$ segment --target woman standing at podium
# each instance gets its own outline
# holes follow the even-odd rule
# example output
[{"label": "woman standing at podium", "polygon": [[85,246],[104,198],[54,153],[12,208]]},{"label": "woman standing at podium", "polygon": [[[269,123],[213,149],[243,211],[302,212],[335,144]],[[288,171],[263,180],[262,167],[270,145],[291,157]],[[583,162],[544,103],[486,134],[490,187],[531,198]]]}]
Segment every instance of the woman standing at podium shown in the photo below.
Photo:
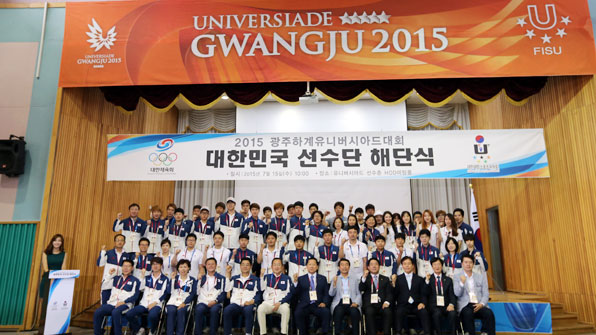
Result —
[{"label": "woman standing at podium", "polygon": [[40,284],[39,295],[40,299],[42,299],[40,323],[39,324],[40,330],[39,334],[42,334],[45,321],[46,312],[50,286],[49,273],[50,270],[61,270],[65,268],[66,260],[66,254],[64,250],[64,237],[60,234],[56,234],[52,238],[42,255],[43,276]]}]

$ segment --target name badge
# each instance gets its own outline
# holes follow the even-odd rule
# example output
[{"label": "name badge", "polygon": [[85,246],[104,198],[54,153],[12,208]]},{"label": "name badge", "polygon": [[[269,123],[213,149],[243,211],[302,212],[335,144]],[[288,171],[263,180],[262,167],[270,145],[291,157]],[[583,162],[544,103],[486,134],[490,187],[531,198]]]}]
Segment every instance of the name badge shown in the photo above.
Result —
[{"label": "name badge", "polygon": [[382,266],[381,266],[380,270],[380,274],[387,277],[390,277],[390,271],[388,267]]},{"label": "name badge", "polygon": [[183,297],[179,295],[178,297],[177,295],[175,302],[176,306],[178,306],[182,304],[183,302]]},{"label": "name badge", "polygon": [[317,299],[317,293],[318,292],[310,290],[312,291],[309,291],[309,296],[311,301],[316,301]]},{"label": "name badge", "polygon": [[372,293],[370,298],[371,302],[369,303],[374,304],[379,303],[379,297],[377,293]]},{"label": "name badge", "polygon": [[414,303],[414,299],[410,296],[408,300],[409,305],[410,304],[413,304]]},{"label": "name badge", "polygon": [[440,307],[441,307],[445,306],[444,297],[445,296],[439,295],[437,297],[437,301],[436,305]]},{"label": "name badge", "polygon": [[361,259],[355,259],[353,262],[353,266],[356,267],[361,267]]},{"label": "name badge", "polygon": [[342,299],[342,304],[350,304],[350,297],[348,296],[343,296]]},{"label": "name badge", "polygon": [[478,299],[475,293],[473,292],[469,292],[470,300],[471,303],[476,304],[478,303]]}]

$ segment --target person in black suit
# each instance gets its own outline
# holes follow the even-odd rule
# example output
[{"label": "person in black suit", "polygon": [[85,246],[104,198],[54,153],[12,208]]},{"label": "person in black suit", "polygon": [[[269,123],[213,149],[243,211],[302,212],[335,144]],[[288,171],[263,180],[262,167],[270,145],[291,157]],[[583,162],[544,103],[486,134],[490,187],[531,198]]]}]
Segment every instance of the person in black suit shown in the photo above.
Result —
[{"label": "person in black suit", "polygon": [[425,335],[430,335],[430,325],[428,313],[426,308],[428,297],[427,287],[423,279],[413,272],[414,267],[412,257],[404,256],[401,261],[404,272],[396,278],[394,295],[396,300],[395,319],[395,328],[398,334],[402,332],[403,328],[403,323],[406,316],[412,314],[417,316],[422,326]]},{"label": "person in black suit", "polygon": [[393,301],[393,289],[389,278],[379,274],[380,262],[375,258],[370,258],[367,263],[367,270],[365,270],[360,283],[359,288],[362,294],[362,303],[366,324],[366,333],[375,335],[377,328],[377,318],[379,315],[382,319],[383,334],[390,335],[391,331],[391,318],[392,316],[391,305]]},{"label": "person in black suit", "polygon": [[318,269],[318,260],[312,257],[308,259],[306,266],[308,273],[299,277],[296,285],[295,292],[298,298],[298,301],[295,312],[296,323],[300,335],[308,335],[308,330],[309,320],[308,316],[312,314],[318,318],[321,324],[321,331],[326,334],[329,333],[331,315],[329,307],[330,305],[329,288],[326,277],[317,273]]},{"label": "person in black suit", "polygon": [[427,274],[426,280],[427,292],[429,292],[427,308],[431,317],[435,334],[441,334],[441,317],[447,317],[449,328],[449,334],[456,335],[456,325],[457,313],[455,310],[457,300],[454,291],[452,279],[447,276],[443,273],[443,260],[440,258],[432,258],[431,263],[434,274]]}]

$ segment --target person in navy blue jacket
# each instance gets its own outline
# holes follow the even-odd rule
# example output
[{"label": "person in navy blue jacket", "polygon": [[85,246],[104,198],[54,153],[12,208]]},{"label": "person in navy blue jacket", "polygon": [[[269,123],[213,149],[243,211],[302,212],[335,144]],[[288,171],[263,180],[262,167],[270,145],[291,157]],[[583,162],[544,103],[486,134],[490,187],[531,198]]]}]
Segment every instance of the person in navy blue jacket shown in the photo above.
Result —
[{"label": "person in navy blue jacket", "polygon": [[141,324],[137,318],[142,314],[148,312],[148,324],[151,329],[151,333],[155,333],[158,325],[162,308],[162,304],[169,291],[169,278],[160,271],[162,271],[163,259],[160,257],[156,257],[151,260],[151,272],[145,277],[141,283],[141,288],[143,295],[138,306],[127,312],[125,316],[128,321],[133,332],[133,334],[137,334],[141,328]]},{"label": "person in navy blue jacket", "polygon": [[145,237],[149,239],[150,243],[148,253],[156,253],[160,252],[161,241],[166,237],[165,221],[161,219],[162,213],[161,209],[157,205],[151,206],[151,219],[147,223],[147,228],[145,232]]},{"label": "person in navy blue jacket", "polygon": [[260,206],[256,203],[252,203],[250,206],[250,216],[244,220],[241,226],[240,234],[246,234],[249,236],[249,240],[248,249],[254,252],[259,252],[261,247],[264,243],[264,238],[267,234],[268,228],[264,221],[259,219],[258,215],[260,210]]},{"label": "person in navy blue jacket", "polygon": [[178,274],[172,279],[170,289],[170,297],[166,306],[167,319],[166,334],[169,335],[174,335],[174,328],[177,335],[185,335],[184,331],[187,318],[188,305],[196,298],[197,286],[197,279],[190,276],[189,273],[191,266],[189,260],[183,259],[176,264]]},{"label": "person in navy blue jacket", "polygon": [[134,255],[124,252],[123,248],[126,239],[124,235],[120,234],[114,235],[114,248],[106,251],[105,249],[105,245],[102,245],[100,254],[97,260],[97,267],[104,267],[101,288],[101,303],[105,304],[108,300],[110,296],[111,285],[110,281],[113,276],[122,274],[122,267],[123,261],[127,259],[131,260]]},{"label": "person in navy blue jacket", "polygon": [[143,237],[138,241],[139,248],[139,252],[134,253],[134,264],[135,264],[133,273],[139,280],[143,281],[145,277],[151,270],[151,261],[156,254],[151,253],[147,253],[150,243],[148,239]]},{"label": "person in navy blue jacket", "polygon": [[218,261],[214,258],[208,258],[205,263],[207,273],[199,281],[199,285],[197,289],[197,306],[195,310],[195,329],[194,334],[199,335],[203,334],[204,322],[205,313],[209,312],[210,326],[209,334],[216,335],[218,330],[221,310],[226,294],[226,278],[216,271]]},{"label": "person in navy blue jacket", "polygon": [[94,313],[93,319],[94,331],[94,335],[103,335],[102,322],[104,317],[111,315],[114,335],[122,335],[122,326],[121,321],[124,313],[133,307],[139,296],[140,281],[132,275],[133,261],[126,259],[122,261],[122,275],[116,275],[111,277],[109,281],[110,296],[107,302],[99,307]]},{"label": "person in navy blue jacket", "polygon": [[330,303],[329,288],[326,277],[317,273],[318,269],[318,260],[312,256],[307,263],[307,269],[308,273],[299,277],[296,286],[295,291],[298,301],[294,315],[295,315],[297,327],[300,335],[308,335],[309,315],[313,315],[317,317],[321,324],[321,329],[324,334],[329,333],[330,320],[331,316],[329,308]]},{"label": "person in navy blue jacket", "polygon": [[250,273],[253,262],[251,258],[243,257],[240,263],[240,274],[232,277],[230,268],[226,274],[229,280],[226,286],[227,293],[230,300],[230,305],[226,306],[223,312],[223,317],[224,335],[231,335],[232,326],[239,316],[243,316],[245,328],[245,334],[252,334],[256,306],[262,301],[262,297],[261,282],[259,278]]},{"label": "person in navy blue jacket", "polygon": [[464,222],[464,213],[463,209],[459,208],[455,208],[453,212],[453,215],[457,224],[458,229],[461,229],[463,235],[470,234],[474,235],[474,231],[472,227]]},{"label": "person in navy blue jacket", "polygon": [[129,212],[129,217],[124,220],[121,213],[117,213],[117,218],[113,224],[113,232],[122,233],[126,238],[127,243],[125,244],[124,249],[127,252],[138,252],[138,240],[145,235],[147,225],[146,222],[138,217],[140,207],[137,203],[133,203],[128,206]]},{"label": "person in navy blue jacket", "polygon": [[290,308],[289,304],[293,296],[294,286],[290,277],[282,273],[283,263],[281,258],[275,258],[272,262],[272,269],[273,273],[264,275],[261,282],[261,286],[263,290],[263,301],[259,306],[257,310],[257,314],[260,332],[261,335],[267,334],[267,330],[266,315],[274,313],[281,315],[281,334],[287,335],[290,316]]},{"label": "person in navy blue jacket", "polygon": [[224,247],[230,249],[238,248],[238,238],[240,234],[240,230],[241,226],[244,221],[244,216],[240,213],[235,211],[236,200],[230,196],[226,201],[227,212],[221,214],[219,222],[219,229],[223,232],[225,237],[224,242]]},{"label": "person in navy blue jacket", "polygon": [[475,260],[475,264],[474,269],[484,269],[484,272],[488,271],[488,264],[484,255],[481,251],[475,248],[475,236],[471,234],[466,234],[468,235],[464,235],[464,241],[466,245],[466,249],[462,251],[460,255],[463,260],[463,256],[468,255],[472,256]]}]

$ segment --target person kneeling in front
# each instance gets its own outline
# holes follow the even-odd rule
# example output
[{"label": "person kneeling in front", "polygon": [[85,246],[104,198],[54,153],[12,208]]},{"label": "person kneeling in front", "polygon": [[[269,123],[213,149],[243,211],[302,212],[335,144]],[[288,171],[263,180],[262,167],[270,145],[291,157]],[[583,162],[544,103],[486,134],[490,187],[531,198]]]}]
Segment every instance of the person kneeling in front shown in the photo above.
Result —
[{"label": "person kneeling in front", "polygon": [[[103,335],[102,323],[104,316],[112,316],[112,327],[115,335],[121,335],[122,331],[121,320],[124,313],[133,307],[138,298],[139,293],[140,281],[132,275],[134,264],[132,260],[126,259],[122,261],[122,275],[118,275],[109,280],[109,285],[104,289],[110,289],[110,295],[106,304],[102,305],[95,311],[93,319],[94,329],[94,335]],[[114,275],[116,270],[112,269],[109,275]]]},{"label": "person kneeling in front", "polygon": [[294,286],[289,276],[282,273],[283,265],[281,258],[275,258],[272,263],[272,267],[273,273],[265,275],[262,279],[261,286],[264,290],[264,302],[259,306],[257,311],[260,334],[263,335],[267,334],[266,315],[274,313],[281,315],[281,333],[287,335],[290,316],[290,308],[289,303],[291,300],[294,289]]}]

